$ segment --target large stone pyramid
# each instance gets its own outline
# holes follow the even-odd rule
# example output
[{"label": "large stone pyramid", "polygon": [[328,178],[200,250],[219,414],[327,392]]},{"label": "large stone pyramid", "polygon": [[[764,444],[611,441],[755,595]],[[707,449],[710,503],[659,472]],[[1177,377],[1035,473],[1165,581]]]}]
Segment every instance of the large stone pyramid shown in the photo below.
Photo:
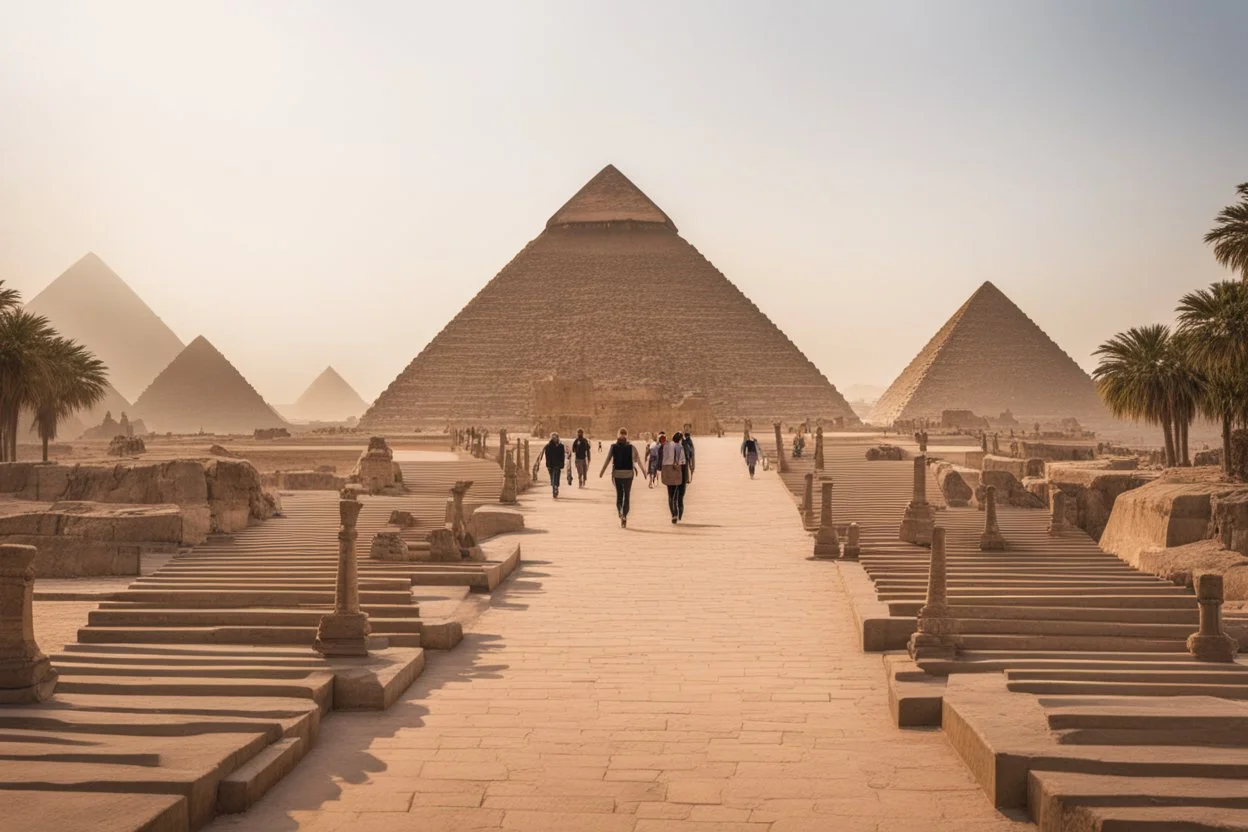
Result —
[{"label": "large stone pyramid", "polygon": [[137,396],[183,348],[183,344],[169,328],[125,282],[94,253],[87,253],[26,304],[28,310],[46,317],[59,332],[82,343],[107,365],[111,382],[124,396]]},{"label": "large stone pyramid", "polygon": [[155,379],[134,404],[134,409],[143,419],[148,429],[154,432],[195,433],[201,430],[211,433],[251,433],[257,428],[279,427],[287,424],[263,399],[230,362],[201,335],[190,343]]},{"label": "large stone pyramid", "polygon": [[977,415],[995,418],[1007,409],[1029,429],[1033,420],[1057,419],[1072,416],[1087,424],[1100,424],[1109,419],[1089,375],[991,282],[984,282],[951,317],[878,400],[869,420],[872,424],[889,425],[897,421],[918,418],[939,419],[943,410],[971,410]]},{"label": "large stone pyramid", "polygon": [[669,217],[613,166],[606,166],[550,218],[544,231],[532,241],[450,321],[374,403],[360,423],[366,430],[395,431],[450,421],[527,423],[534,415],[535,383],[547,379],[590,379],[595,388],[626,396],[631,390],[656,389],[671,404],[692,393],[706,398],[715,419],[731,423],[746,417],[769,424],[775,418],[794,420],[812,417],[858,419],[835,387],[753,303],[679,234]]},{"label": "large stone pyramid", "polygon": [[293,405],[288,408],[290,417],[310,421],[341,421],[362,415],[369,406],[332,366],[326,368],[311,384]]}]

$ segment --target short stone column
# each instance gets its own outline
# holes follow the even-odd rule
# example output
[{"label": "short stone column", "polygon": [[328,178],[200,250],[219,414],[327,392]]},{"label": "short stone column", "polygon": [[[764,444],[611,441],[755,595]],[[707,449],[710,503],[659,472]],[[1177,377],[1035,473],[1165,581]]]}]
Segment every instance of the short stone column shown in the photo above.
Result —
[{"label": "short stone column", "polygon": [[324,656],[368,656],[369,616],[360,609],[358,566],[355,554],[355,542],[358,536],[357,524],[362,505],[356,498],[354,492],[344,492],[344,498],[340,500],[339,560],[338,564],[334,612],[321,618],[313,648]]},{"label": "short stone column", "polygon": [[913,485],[912,499],[905,510],[899,531],[899,540],[925,546],[930,545],[932,540],[932,531],[935,525],[934,509],[926,500],[926,457],[921,455],[914,458]]},{"label": "short stone column", "polygon": [[848,524],[847,533],[847,537],[842,552],[842,558],[846,560],[858,560],[861,553],[860,540],[860,525],[856,522],[852,522]]},{"label": "short stone column", "polygon": [[1066,501],[1066,495],[1059,488],[1051,487],[1050,502],[1051,517],[1047,532],[1050,536],[1070,531],[1071,527],[1067,520]]},{"label": "short stone column", "polygon": [[1238,645],[1237,641],[1223,631],[1220,610],[1224,599],[1223,576],[1219,574],[1203,574],[1196,577],[1195,586],[1199,608],[1199,630],[1187,639],[1187,648],[1190,653],[1201,661],[1219,662],[1233,662],[1237,653]]},{"label": "short stone column", "polygon": [[34,560],[38,551],[33,545],[3,544],[0,548],[0,704],[25,704],[42,702],[52,697],[57,683],[57,674],[47,657],[40,650],[35,638],[33,620]]},{"label": "short stone column", "polygon": [[530,439],[525,439],[523,443],[523,464],[528,476],[532,476],[531,462],[530,457]]},{"label": "short stone column", "polygon": [[788,472],[789,468],[784,452],[781,421],[773,422],[776,446],[777,465],[780,473],[784,473]]},{"label": "short stone column", "polygon": [[452,511],[451,528],[456,544],[461,549],[461,555],[477,546],[475,539],[469,531],[464,509],[464,497],[475,481],[458,481],[451,487]]},{"label": "short stone column", "polygon": [[992,451],[993,455],[1000,455],[999,433],[994,432],[992,436]]},{"label": "short stone column", "polygon": [[804,476],[804,493],[802,510],[803,527],[809,531],[817,528],[815,520],[813,505],[813,484],[814,476],[812,472],[807,472]]},{"label": "short stone column", "polygon": [[497,456],[497,461],[500,468],[503,468],[505,464],[505,457],[509,442],[506,428],[500,428],[499,433],[499,446]]},{"label": "short stone column", "polygon": [[814,557],[832,559],[840,556],[840,543],[836,527],[833,521],[832,504],[832,492],[834,485],[833,481],[822,481],[820,521],[814,547]]},{"label": "short stone column", "polygon": [[980,432],[981,450],[986,454],[989,452],[988,439],[986,432],[982,431]]},{"label": "short stone column", "polygon": [[503,484],[500,496],[500,502],[506,504],[514,504],[518,502],[517,478],[517,467],[511,449],[505,449],[503,466],[504,472]]},{"label": "short stone column", "polygon": [[983,551],[1003,551],[1007,548],[1005,539],[1001,533],[998,523],[996,501],[996,487],[990,485],[985,488],[986,507],[985,528],[980,538],[979,549]]},{"label": "short stone column", "polygon": [[814,467],[816,471],[821,472],[825,470],[825,456],[823,430],[822,426],[817,426],[815,432]]},{"label": "short stone column", "polygon": [[911,637],[908,644],[909,655],[916,661],[931,660],[950,660],[955,658],[957,650],[956,623],[947,600],[947,579],[945,551],[945,528],[937,527],[932,530],[931,555],[929,566],[929,578],[925,605],[918,611],[917,630]]}]

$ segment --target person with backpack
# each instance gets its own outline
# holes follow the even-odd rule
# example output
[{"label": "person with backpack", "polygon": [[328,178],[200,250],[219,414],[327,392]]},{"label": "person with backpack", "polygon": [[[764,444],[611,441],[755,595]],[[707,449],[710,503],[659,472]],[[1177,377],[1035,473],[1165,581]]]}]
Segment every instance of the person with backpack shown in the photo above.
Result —
[{"label": "person with backpack", "polygon": [[617,513],[622,527],[626,527],[630,506],[631,491],[634,480],[634,471],[641,476],[645,475],[641,457],[628,438],[627,429],[620,428],[617,440],[609,448],[600,473],[600,479],[604,474],[609,464],[613,469],[613,482],[616,492]]},{"label": "person with backpack", "polygon": [[550,440],[540,451],[535,465],[535,469],[540,465],[543,457],[549,473],[554,498],[558,498],[561,474],[567,460],[567,450],[559,438],[557,433],[552,433]]},{"label": "person with backpack", "polygon": [[687,472],[686,477],[686,485],[691,482],[695,466],[695,458],[693,442],[690,433],[684,433],[682,441],[682,445],[685,451]]},{"label": "person with backpack", "polygon": [[681,433],[676,432],[670,441],[664,441],[665,437],[661,436],[660,455],[660,479],[668,489],[668,502],[671,515],[671,523],[676,524],[683,516],[683,503],[687,478],[687,466]]},{"label": "person with backpack", "polygon": [[649,487],[653,488],[660,471],[662,447],[668,441],[665,432],[660,432],[657,437],[655,443],[648,448],[646,456],[647,460],[647,469],[649,480]]},{"label": "person with backpack", "polygon": [[576,438],[572,444],[572,449],[578,482],[578,488],[586,487],[589,465],[591,457],[591,448],[589,440],[585,438],[583,429],[578,429]]},{"label": "person with backpack", "polygon": [[753,479],[755,475],[755,469],[759,459],[759,449],[757,440],[747,434],[741,446],[741,452],[746,462],[750,477]]}]

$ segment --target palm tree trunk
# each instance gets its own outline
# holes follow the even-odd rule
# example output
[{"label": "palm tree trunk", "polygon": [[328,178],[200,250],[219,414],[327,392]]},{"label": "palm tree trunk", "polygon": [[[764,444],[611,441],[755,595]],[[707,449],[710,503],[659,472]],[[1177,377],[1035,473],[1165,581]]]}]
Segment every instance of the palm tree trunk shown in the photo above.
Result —
[{"label": "palm tree trunk", "polygon": [[1231,474],[1231,447],[1232,417],[1230,411],[1223,413],[1222,422],[1222,470],[1225,476],[1229,478]]},{"label": "palm tree trunk", "polygon": [[1180,439],[1181,441],[1180,449],[1182,466],[1187,467],[1191,467],[1191,459],[1189,453],[1189,439],[1190,421],[1184,419],[1179,422]]},{"label": "palm tree trunk", "polygon": [[49,438],[45,434],[42,438],[42,462],[46,464],[49,462]]},{"label": "palm tree trunk", "polygon": [[1164,445],[1165,467],[1173,467],[1175,464],[1175,447],[1172,420],[1168,414],[1162,417],[1162,423],[1164,438]]}]

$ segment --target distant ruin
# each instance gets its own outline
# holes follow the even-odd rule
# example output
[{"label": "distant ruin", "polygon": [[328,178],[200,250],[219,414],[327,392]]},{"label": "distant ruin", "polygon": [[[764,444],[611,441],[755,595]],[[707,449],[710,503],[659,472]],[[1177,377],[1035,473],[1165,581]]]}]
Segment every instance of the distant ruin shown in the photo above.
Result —
[{"label": "distant ruin", "polygon": [[659,386],[644,386],[628,389],[608,389],[597,387],[592,379],[548,378],[533,384],[534,422],[539,434],[555,431],[567,435],[581,429],[598,436],[613,434],[621,426],[637,432],[679,429],[683,425],[690,424],[694,433],[704,435],[712,432],[715,422],[708,399],[699,395],[686,395],[675,401],[669,400]]}]

